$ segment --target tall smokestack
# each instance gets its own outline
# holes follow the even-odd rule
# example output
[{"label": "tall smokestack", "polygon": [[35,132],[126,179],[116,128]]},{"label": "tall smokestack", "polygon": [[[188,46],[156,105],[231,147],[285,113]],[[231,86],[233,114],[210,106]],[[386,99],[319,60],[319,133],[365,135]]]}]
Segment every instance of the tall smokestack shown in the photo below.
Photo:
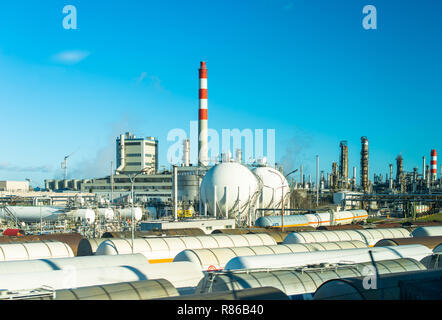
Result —
[{"label": "tall smokestack", "polygon": [[432,150],[431,151],[431,157],[430,168],[431,180],[433,181],[437,180],[437,153],[435,149],[434,149]]},{"label": "tall smokestack", "polygon": [[368,145],[368,141],[367,137],[363,136],[365,137],[361,137],[361,186],[363,190],[363,191],[367,192],[368,191],[368,187],[369,167],[369,160]]},{"label": "tall smokestack", "polygon": [[183,142],[183,166],[187,166],[186,167],[190,165],[190,140],[188,139],[184,139]]},{"label": "tall smokestack", "polygon": [[341,141],[340,144],[340,155],[339,172],[342,180],[344,184],[344,187],[347,187],[348,181],[348,148],[347,141]]},{"label": "tall smokestack", "polygon": [[389,178],[389,188],[392,189],[393,189],[393,164],[389,164],[390,175]]},{"label": "tall smokestack", "polygon": [[207,98],[207,71],[206,66],[204,61],[201,61],[200,65],[199,74],[199,127],[198,136],[199,134],[198,143],[198,165],[208,165],[208,120],[207,105],[208,107]]},{"label": "tall smokestack", "polygon": [[396,158],[397,164],[397,168],[396,179],[398,186],[401,182],[401,178],[403,171],[403,159],[401,155],[397,155],[399,156]]},{"label": "tall smokestack", "polygon": [[422,157],[423,161],[422,168],[423,171],[422,176],[422,180],[424,180],[425,182],[426,176],[426,172],[425,168],[426,164],[425,160],[425,156]]}]

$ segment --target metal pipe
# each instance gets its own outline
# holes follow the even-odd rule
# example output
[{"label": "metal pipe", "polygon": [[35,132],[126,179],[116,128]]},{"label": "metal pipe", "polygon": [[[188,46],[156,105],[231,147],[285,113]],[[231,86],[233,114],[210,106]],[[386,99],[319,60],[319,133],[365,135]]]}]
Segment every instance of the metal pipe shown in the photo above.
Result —
[{"label": "metal pipe", "polygon": [[177,221],[178,219],[178,191],[177,184],[178,186],[177,175],[177,166],[175,165],[173,165],[173,193],[174,201],[173,199],[174,207],[174,221]]}]

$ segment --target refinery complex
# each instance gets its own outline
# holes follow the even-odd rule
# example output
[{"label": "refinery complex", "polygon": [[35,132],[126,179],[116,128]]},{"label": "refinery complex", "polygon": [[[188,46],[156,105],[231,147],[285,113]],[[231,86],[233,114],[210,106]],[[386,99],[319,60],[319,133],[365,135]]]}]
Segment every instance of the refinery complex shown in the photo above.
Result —
[{"label": "refinery complex", "polygon": [[[63,179],[46,179],[43,190],[30,190],[29,181],[0,181],[0,214],[2,234],[0,238],[0,299],[59,300],[150,300],[155,299],[178,300],[366,300],[441,299],[442,267],[442,165],[438,172],[437,149],[422,150],[422,166],[410,172],[404,171],[404,157],[400,154],[385,165],[386,174],[370,173],[370,159],[369,137],[360,136],[360,167],[349,167],[349,145],[344,139],[336,146],[340,158],[329,164],[329,172],[319,171],[319,156],[316,157],[316,175],[305,175],[303,164],[289,171],[277,164],[269,164],[265,157],[247,162],[240,148],[219,154],[214,162],[209,157],[208,118],[208,72],[205,60],[201,61],[198,70],[199,91],[198,96],[198,157],[196,163],[191,163],[191,144],[189,139],[182,139],[182,159],[168,168],[159,166],[159,144],[163,142],[152,136],[140,137],[130,132],[123,132],[115,138],[116,158],[108,176],[85,179],[68,179],[68,155],[64,160],[63,167],[65,171]],[[367,288],[365,278],[372,276],[381,279],[376,287]]]}]

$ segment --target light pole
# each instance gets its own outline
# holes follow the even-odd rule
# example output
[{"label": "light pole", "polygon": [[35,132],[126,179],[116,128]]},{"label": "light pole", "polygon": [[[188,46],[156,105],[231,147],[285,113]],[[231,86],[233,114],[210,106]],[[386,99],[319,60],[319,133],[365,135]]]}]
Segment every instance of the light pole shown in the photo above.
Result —
[{"label": "light pole", "polygon": [[136,177],[140,174],[145,173],[145,171],[149,168],[145,167],[147,168],[143,168],[142,170],[135,174],[127,174],[128,178],[130,179],[131,185],[131,239],[132,255],[134,252],[134,185],[135,177]]},{"label": "light pole", "polygon": [[[281,209],[281,232],[285,231],[284,230],[284,199],[284,182],[280,175],[276,173],[273,171],[268,171],[276,175],[280,178],[282,186],[281,201],[282,208]],[[298,171],[298,169],[295,169],[283,177],[286,178],[290,175]]]}]

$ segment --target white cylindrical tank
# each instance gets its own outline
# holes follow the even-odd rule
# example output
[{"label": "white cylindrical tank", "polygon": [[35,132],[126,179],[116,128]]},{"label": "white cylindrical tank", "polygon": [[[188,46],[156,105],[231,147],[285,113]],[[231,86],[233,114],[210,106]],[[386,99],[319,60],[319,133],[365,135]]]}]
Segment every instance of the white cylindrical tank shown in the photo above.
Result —
[{"label": "white cylindrical tank", "polygon": [[247,216],[251,204],[256,201],[258,188],[258,180],[252,172],[248,168],[241,164],[236,162],[225,162],[216,165],[208,171],[202,180],[200,187],[200,192],[201,202],[207,205],[207,211],[209,215],[214,215],[214,203],[216,197],[216,216],[226,216],[226,208],[229,216],[238,219],[238,211],[241,219]]},{"label": "white cylindrical tank", "polygon": [[89,256],[94,255],[99,245],[103,242],[109,239],[105,238],[84,238],[82,239],[81,239],[78,245],[77,252],[77,256]]},{"label": "white cylindrical tank", "polygon": [[[331,279],[335,279],[359,276],[365,276],[372,273],[373,266],[371,261],[363,263],[351,265],[344,265],[315,268],[300,268],[265,270],[248,270],[225,272],[220,271],[207,273],[198,285],[195,291],[198,294],[246,289],[248,288],[273,287],[282,291],[293,300],[306,299],[311,299],[312,295],[321,284]],[[379,274],[386,274],[410,271],[426,270],[424,266],[415,259],[400,259],[379,261],[374,262]]]},{"label": "white cylindrical tank", "polygon": [[29,223],[36,222],[40,222],[40,218],[44,221],[54,221],[58,219],[61,215],[65,213],[63,208],[59,207],[47,206],[6,206],[6,208],[0,208],[0,218],[6,219],[8,210],[20,221]]},{"label": "white cylindrical tank", "polygon": [[154,280],[145,280],[119,283],[102,285],[72,289],[57,290],[55,300],[146,300],[179,296],[179,294],[175,287],[167,280],[163,279],[158,279]]},{"label": "white cylindrical tank", "polygon": [[[120,219],[131,219],[132,217],[132,208],[130,207],[128,208],[117,209],[118,215]],[[133,214],[135,221],[138,221],[142,219],[142,215],[143,215],[142,209],[138,207],[134,207],[133,210]]]},{"label": "white cylindrical tank", "polygon": [[412,231],[411,236],[414,237],[418,237],[437,236],[442,236],[442,226],[428,226],[426,227],[419,227]]},{"label": "white cylindrical tank", "polygon": [[[247,234],[243,235],[211,235],[192,237],[174,237],[140,238],[134,239],[134,253],[141,253],[147,258],[150,263],[157,263],[172,262],[176,255],[180,252],[187,249],[215,248],[266,245],[276,245],[274,238],[267,234]],[[101,243],[97,249],[95,255],[111,255],[132,253],[131,239],[110,239]]]},{"label": "white cylindrical tank", "polygon": [[63,242],[57,241],[39,241],[41,242],[34,241],[36,242],[14,243],[0,243],[0,261],[28,260],[37,259],[60,258],[69,257],[73,257],[74,255],[69,245]]},{"label": "white cylindrical tank", "polygon": [[152,265],[148,264],[129,266],[100,267],[94,268],[80,269],[73,267],[62,270],[31,273],[0,274],[0,285],[1,289],[12,290],[22,290],[40,288],[44,286],[48,286],[56,290],[94,286],[115,283],[155,279],[165,279],[171,282],[174,287],[182,294],[190,294],[194,292],[194,289],[203,276],[202,272],[195,264],[184,262],[179,263],[168,263]]},{"label": "white cylindrical tank", "polygon": [[380,240],[390,238],[403,238],[410,237],[410,232],[403,228],[383,228],[381,229],[348,230],[324,231],[316,231],[294,232],[287,235],[283,243],[310,243],[317,242],[340,241],[344,241],[357,240],[362,241],[369,246],[373,246]]},{"label": "white cylindrical tank", "polygon": [[111,208],[99,208],[98,207],[97,212],[98,217],[104,218],[106,220],[113,220],[114,218],[114,210]]},{"label": "white cylindrical tank", "polygon": [[432,254],[431,250],[425,246],[416,244],[414,245],[392,246],[368,248],[364,248],[337,250],[310,252],[305,252],[285,254],[235,257],[228,262],[224,269],[228,270],[266,268],[278,268],[295,267],[319,264],[324,263],[359,263],[371,261],[370,250],[375,261],[405,258],[410,258],[419,261],[425,257]]},{"label": "white cylindrical tank", "polygon": [[80,220],[85,222],[89,224],[93,224],[95,220],[95,214],[94,210],[90,209],[75,209],[67,212],[67,216],[74,219],[75,220]]},{"label": "white cylindrical tank", "polygon": [[275,254],[302,252],[309,252],[318,251],[357,248],[362,248],[367,247],[362,241],[345,241],[341,242],[332,242],[305,244],[295,244],[260,246],[237,247],[231,248],[221,248],[184,250],[177,254],[173,262],[184,261],[191,262],[197,264],[203,271],[218,270],[222,270],[231,259],[238,256],[251,256]]},{"label": "white cylindrical tank", "polygon": [[4,261],[0,262],[0,274],[22,273],[31,272],[41,272],[68,269],[74,267],[78,269],[84,269],[100,267],[123,266],[121,265],[132,266],[146,264],[147,266],[148,262],[142,254],[124,254],[126,255],[108,256],[94,256],[76,257],[62,258],[38,259],[22,261]]},{"label": "white cylindrical tank", "polygon": [[267,209],[272,208],[281,208],[282,201],[283,197],[285,201],[287,201],[286,197],[290,190],[287,180],[281,172],[271,167],[264,166],[253,169],[253,173],[258,177],[262,184],[262,191],[260,196],[258,199],[258,208],[263,208]]}]

